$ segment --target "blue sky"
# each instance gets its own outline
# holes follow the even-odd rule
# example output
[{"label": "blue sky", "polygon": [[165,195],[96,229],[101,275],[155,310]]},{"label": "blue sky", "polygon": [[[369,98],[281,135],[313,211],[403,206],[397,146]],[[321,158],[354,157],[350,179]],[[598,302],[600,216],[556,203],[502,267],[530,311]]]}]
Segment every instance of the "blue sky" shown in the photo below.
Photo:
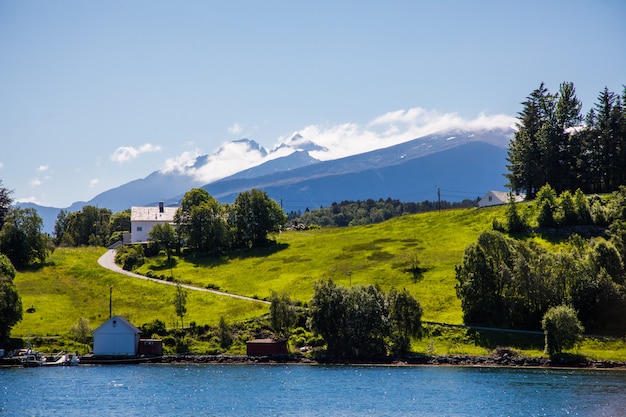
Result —
[{"label": "blue sky", "polygon": [[230,1],[66,1],[0,0],[0,177],[4,186],[14,190],[13,198],[62,208],[161,169],[173,169],[198,154],[212,154],[225,143],[247,137],[271,149],[296,132],[338,151],[335,157],[383,146],[448,127],[510,125],[525,97],[543,81],[553,93],[564,80],[573,82],[587,112],[604,86],[620,94],[626,79],[626,4],[622,1],[449,1]]}]

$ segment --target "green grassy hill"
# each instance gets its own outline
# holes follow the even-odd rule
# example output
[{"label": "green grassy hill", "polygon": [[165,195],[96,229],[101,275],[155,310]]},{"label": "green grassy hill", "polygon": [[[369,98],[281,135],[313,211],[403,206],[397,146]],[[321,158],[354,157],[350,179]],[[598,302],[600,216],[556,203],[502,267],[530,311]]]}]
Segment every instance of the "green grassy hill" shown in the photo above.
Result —
[{"label": "green grassy hill", "polygon": [[[386,291],[392,286],[409,289],[420,301],[424,309],[424,319],[452,323],[462,323],[462,311],[454,290],[455,276],[454,266],[461,262],[465,247],[476,239],[480,232],[491,227],[492,217],[503,215],[503,208],[453,210],[398,217],[380,224],[354,227],[283,232],[277,238],[277,245],[250,252],[241,252],[220,259],[193,258],[177,259],[175,267],[171,271],[164,256],[153,260],[138,269],[139,273],[168,277],[172,273],[176,279],[181,279],[198,286],[217,288],[224,291],[253,297],[266,298],[273,291],[285,293],[303,302],[309,301],[313,294],[313,283],[323,278],[332,278],[338,285],[376,284]],[[424,273],[418,279],[407,270],[416,257]]]},{"label": "green grassy hill", "polygon": [[[332,278],[338,285],[375,284],[387,291],[391,286],[406,288],[420,300],[424,311],[423,320],[462,324],[462,311],[455,293],[455,265],[461,263],[465,247],[476,240],[480,233],[491,228],[493,217],[504,219],[504,206],[483,209],[465,209],[426,213],[395,218],[381,224],[342,228],[284,232],[277,236],[277,244],[256,250],[239,252],[223,258],[198,258],[191,256],[176,258],[173,266],[168,265],[165,255],[150,259],[137,271],[143,274],[177,279],[197,286],[215,288],[234,294],[266,299],[273,290],[307,303],[313,295],[313,282],[323,278]],[[137,279],[105,270],[96,261],[106,250],[102,248],[59,248],[52,254],[47,265],[39,270],[19,272],[14,280],[24,305],[24,319],[11,331],[14,337],[66,335],[81,316],[87,318],[94,329],[109,316],[109,288],[113,285],[113,313],[122,315],[138,326],[160,318],[171,329],[180,325],[173,306],[175,287]],[[217,325],[222,316],[232,323],[261,316],[270,311],[267,304],[189,290],[185,326],[193,321],[200,325]],[[443,354],[486,354],[488,347],[475,344],[475,340],[463,330],[431,329],[430,334],[413,344],[414,351]],[[600,359],[625,360],[624,341],[587,340],[577,353]],[[423,273],[417,276],[409,271],[416,258]],[[536,346],[521,349],[529,355],[542,355]],[[555,248],[559,246],[540,239],[542,244]],[[25,311],[34,306],[34,313]]]},{"label": "green grassy hill", "polygon": [[[264,298],[275,290],[307,303],[312,296],[314,281],[324,278],[331,278],[340,285],[377,284],[385,290],[392,286],[409,289],[422,302],[425,320],[462,323],[462,313],[454,288],[454,266],[461,261],[464,248],[475,239],[481,231],[489,228],[493,217],[502,214],[502,208],[453,210],[398,217],[381,224],[343,228],[285,232],[277,236],[277,244],[267,248],[237,253],[230,257],[216,258],[177,258],[171,269],[164,256],[151,259],[137,271],[144,274],[175,278],[202,287],[212,287],[231,293]],[[173,328],[177,323],[172,301],[175,288],[123,276],[104,269],[96,263],[105,250],[100,248],[59,248],[51,256],[47,266],[39,270],[18,273],[15,282],[22,299],[25,310],[34,306],[35,313],[24,313],[24,318],[13,330],[13,336],[63,334],[83,316],[95,327],[109,317],[109,286],[113,286],[113,313],[125,316],[138,325],[158,318]],[[190,292],[186,322],[194,321],[199,324],[217,324],[221,315],[232,321],[258,316],[268,311],[267,305],[204,293]],[[424,272],[419,278],[407,271],[415,258]]]},{"label": "green grassy hill", "polygon": [[[102,268],[96,261],[106,250],[102,248],[59,248],[51,255],[47,266],[37,271],[19,272],[16,276],[15,283],[22,300],[24,311],[23,320],[14,327],[11,333],[13,337],[41,336],[67,334],[72,326],[77,323],[80,317],[87,318],[94,329],[109,317],[109,288],[113,285],[113,314],[123,315],[138,326],[156,319],[164,321],[168,327],[174,328],[180,325],[180,321],[176,315],[172,302],[176,288],[172,286],[156,284],[112,272]],[[233,321],[259,316],[269,311],[267,305],[210,294],[189,291],[185,324],[194,321],[199,324],[210,323],[217,323],[221,315]],[[34,312],[30,313],[25,310],[34,307]]]}]

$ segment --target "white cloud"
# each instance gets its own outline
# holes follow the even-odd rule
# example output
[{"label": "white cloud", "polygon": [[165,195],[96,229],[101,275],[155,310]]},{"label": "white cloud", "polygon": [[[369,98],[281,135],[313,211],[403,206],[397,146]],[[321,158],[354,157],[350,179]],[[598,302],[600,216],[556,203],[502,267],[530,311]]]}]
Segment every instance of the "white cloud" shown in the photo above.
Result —
[{"label": "white cloud", "polygon": [[45,204],[41,202],[38,198],[34,196],[32,196],[28,197],[20,198],[16,199],[16,202],[23,203],[32,203],[41,205],[45,205]]},{"label": "white cloud", "polygon": [[36,178],[29,181],[29,185],[32,187],[38,187],[38,186],[42,185],[42,181],[40,179]]},{"label": "white cloud", "polygon": [[209,156],[206,164],[191,171],[191,175],[198,181],[206,183],[231,175],[243,170],[264,162],[264,157],[258,150],[250,148],[246,142],[229,142],[222,145],[217,152]]},{"label": "white cloud", "polygon": [[[473,119],[464,119],[456,113],[441,113],[421,108],[413,108],[406,110],[399,110],[387,113],[375,118],[364,126],[353,123],[347,123],[331,126],[310,125],[299,131],[303,137],[325,147],[327,151],[310,152],[312,156],[322,160],[330,160],[391,146],[431,134],[454,130],[482,130],[496,128],[508,128],[513,126],[516,121],[514,117],[502,114],[490,116],[482,113]],[[279,143],[284,142],[288,137],[281,137]]]},{"label": "white cloud", "polygon": [[195,163],[196,158],[201,154],[196,150],[192,151],[187,151],[180,155],[176,157],[167,159],[165,162],[165,165],[161,170],[162,173],[174,173],[185,174]]},{"label": "white cloud", "polygon": [[[384,114],[363,125],[356,123],[345,123],[333,125],[312,125],[306,126],[297,132],[303,137],[292,141],[293,134],[279,137],[272,149],[278,150],[265,156],[256,150],[249,148],[246,142],[225,143],[214,153],[207,157],[207,161],[201,166],[194,166],[200,151],[186,152],[174,158],[168,159],[161,171],[165,173],[175,172],[191,176],[201,183],[208,183],[260,164],[270,159],[288,155],[294,149],[286,147],[279,148],[281,144],[295,144],[310,141],[326,149],[321,151],[310,151],[312,156],[321,160],[330,160],[387,147],[439,132],[458,130],[467,130],[476,131],[495,128],[511,128],[517,120],[509,115],[487,115],[482,113],[473,119],[464,119],[456,113],[441,113],[421,108],[412,108],[405,110],[398,110]],[[242,127],[237,123],[230,128],[232,132]]]},{"label": "white cloud", "polygon": [[0,168],[1,170],[4,166],[4,163],[0,162]]},{"label": "white cloud", "polygon": [[160,151],[161,147],[158,145],[153,145],[149,143],[146,143],[137,148],[130,146],[123,146],[116,149],[114,153],[110,155],[109,159],[114,162],[124,163],[136,158],[143,153]]},{"label": "white cloud", "polygon": [[236,122],[232,126],[228,128],[229,133],[234,136],[236,136],[240,135],[243,130],[243,125],[240,124]]},{"label": "white cloud", "polygon": [[99,184],[99,179],[95,178],[91,180],[90,179],[89,186],[91,188],[92,188]]},{"label": "white cloud", "polygon": [[47,171],[50,167],[49,165],[40,165],[37,169],[38,172],[43,172]]},{"label": "white cloud", "polygon": [[206,163],[198,167],[194,166],[196,159],[200,154],[198,151],[189,152],[185,152],[177,157],[167,160],[164,167],[160,172],[167,173],[175,172],[191,176],[197,181],[201,183],[207,183],[233,174],[264,162],[264,157],[258,150],[250,148],[246,142],[228,142],[223,144],[216,152],[207,157]]}]

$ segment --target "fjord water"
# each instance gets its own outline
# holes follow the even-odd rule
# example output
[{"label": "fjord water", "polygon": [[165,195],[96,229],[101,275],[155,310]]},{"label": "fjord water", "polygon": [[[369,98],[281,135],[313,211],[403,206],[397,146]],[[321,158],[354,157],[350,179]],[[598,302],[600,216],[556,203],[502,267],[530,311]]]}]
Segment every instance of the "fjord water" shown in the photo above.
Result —
[{"label": "fjord water", "polygon": [[464,367],[429,367],[262,365],[128,365],[124,366],[92,366],[0,369],[0,416],[278,416],[626,416],[626,371],[488,368]]}]

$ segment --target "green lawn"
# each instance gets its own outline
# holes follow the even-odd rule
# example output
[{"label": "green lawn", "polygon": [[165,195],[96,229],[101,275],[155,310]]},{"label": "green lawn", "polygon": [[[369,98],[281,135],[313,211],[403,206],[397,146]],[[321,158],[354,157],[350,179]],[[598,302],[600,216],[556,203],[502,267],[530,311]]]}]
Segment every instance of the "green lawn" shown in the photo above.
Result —
[{"label": "green lawn", "polygon": [[[304,303],[312,298],[314,281],[331,277],[338,285],[376,284],[386,291],[392,286],[407,289],[419,299],[424,311],[423,320],[456,324],[462,324],[462,311],[455,293],[455,266],[461,263],[465,247],[476,240],[480,232],[491,229],[493,217],[504,218],[504,207],[453,210],[398,217],[380,224],[354,227],[284,232],[276,237],[276,246],[235,253],[228,257],[212,258],[188,256],[175,258],[175,266],[167,265],[165,254],[151,259],[136,272],[176,279],[203,287],[217,288],[230,293],[262,298],[268,297],[272,291],[286,293]],[[97,260],[106,250],[101,248],[59,248],[52,254],[47,265],[40,270],[22,271],[17,274],[15,282],[24,306],[24,318],[12,331],[13,337],[66,335],[81,316],[87,318],[94,329],[109,316],[109,287],[113,286],[113,313],[125,316],[137,326],[160,318],[170,329],[180,325],[172,303],[175,287],[139,280],[109,271],[97,265]],[[270,310],[266,304],[199,292],[189,291],[185,324],[195,321],[199,325],[217,325],[222,315],[231,323],[263,315]],[[478,345],[462,331],[445,330],[439,335],[430,335],[413,342],[414,352],[441,354],[487,354],[492,347]],[[597,359],[626,360],[626,342],[588,340],[571,352]],[[522,354],[538,356],[542,354],[540,342],[519,350]],[[416,257],[424,273],[417,277],[407,270]],[[535,237],[543,245],[555,251],[559,244]],[[35,308],[34,314],[25,312],[31,306]]]},{"label": "green lawn", "polygon": [[[424,320],[462,324],[462,311],[454,290],[455,276],[454,266],[461,262],[465,247],[476,239],[480,232],[491,227],[492,217],[502,214],[502,208],[453,210],[398,217],[380,224],[355,227],[284,232],[277,236],[277,246],[224,258],[177,258],[175,266],[170,270],[164,256],[152,259],[137,271],[143,274],[170,275],[200,286],[216,287],[227,292],[262,298],[268,297],[272,291],[287,293],[292,297],[307,303],[313,295],[313,282],[325,278],[332,278],[338,285],[376,284],[386,291],[392,286],[409,289],[420,301],[424,309]],[[406,270],[416,255],[422,268],[426,270],[418,280]]]},{"label": "green lawn", "polygon": [[[12,336],[16,337],[56,335],[67,334],[73,324],[77,323],[80,317],[87,318],[94,329],[109,317],[109,288],[113,285],[113,314],[122,315],[138,326],[156,319],[164,321],[168,327],[181,326],[172,303],[176,287],[153,283],[129,277],[109,271],[98,265],[97,260],[106,250],[101,248],[59,248],[51,255],[47,266],[39,270],[18,273],[14,281],[22,300],[24,309],[23,320],[12,329]],[[205,293],[189,291],[185,324],[194,321],[199,324],[217,324],[221,315],[233,321],[255,317],[268,312],[269,308],[261,303],[246,301]],[[25,312],[30,307],[36,308],[34,313]]]}]

